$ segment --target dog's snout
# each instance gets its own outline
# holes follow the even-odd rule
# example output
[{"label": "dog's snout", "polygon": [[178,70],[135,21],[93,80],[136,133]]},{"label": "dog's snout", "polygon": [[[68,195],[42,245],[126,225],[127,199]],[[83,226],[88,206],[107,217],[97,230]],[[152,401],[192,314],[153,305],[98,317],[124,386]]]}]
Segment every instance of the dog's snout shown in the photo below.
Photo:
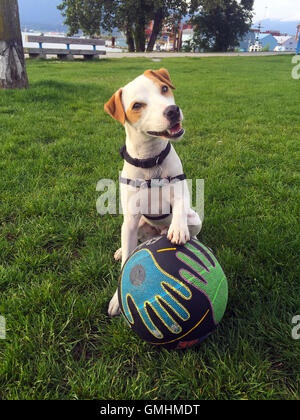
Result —
[{"label": "dog's snout", "polygon": [[176,105],[170,105],[164,110],[163,115],[171,122],[176,122],[179,120],[180,116],[180,108]]}]

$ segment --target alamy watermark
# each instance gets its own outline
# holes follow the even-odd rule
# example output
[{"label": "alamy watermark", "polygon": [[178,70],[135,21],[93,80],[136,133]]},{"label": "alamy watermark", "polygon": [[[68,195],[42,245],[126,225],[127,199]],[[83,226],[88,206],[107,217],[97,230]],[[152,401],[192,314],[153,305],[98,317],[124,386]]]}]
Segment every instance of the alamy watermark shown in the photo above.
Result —
[{"label": "alamy watermark", "polygon": [[299,340],[300,338],[300,315],[297,315],[292,318],[292,324],[295,325],[292,329],[291,335],[294,340]]},{"label": "alamy watermark", "polygon": [[295,65],[292,70],[292,78],[295,80],[299,80],[300,78],[300,55],[294,55],[292,59],[292,64],[296,64]]},{"label": "alamy watermark", "polygon": [[4,316],[0,316],[0,339],[5,339],[6,337],[6,320]]},{"label": "alamy watermark", "polygon": [[142,180],[126,180],[128,188],[121,191],[119,182],[109,179],[102,179],[98,181],[96,191],[101,193],[97,200],[96,205],[97,212],[101,215],[109,214],[114,215],[128,212],[131,214],[139,214],[157,215],[170,213],[170,203],[179,199],[188,207],[187,210],[191,207],[199,216],[203,222],[204,216],[204,179],[186,179],[185,182],[179,182],[175,179],[159,178],[148,181]]}]

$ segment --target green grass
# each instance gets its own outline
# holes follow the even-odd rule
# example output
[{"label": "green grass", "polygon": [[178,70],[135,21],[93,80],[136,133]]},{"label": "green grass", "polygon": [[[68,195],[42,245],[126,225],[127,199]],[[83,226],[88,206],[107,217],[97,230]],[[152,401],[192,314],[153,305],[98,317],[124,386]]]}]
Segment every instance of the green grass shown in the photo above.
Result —
[{"label": "green grass", "polygon": [[[145,58],[85,62],[27,61],[30,90],[0,92],[0,203],[0,314],[6,318],[7,338],[0,341],[0,399],[300,399],[300,342],[291,338],[292,317],[300,314],[299,253],[300,246],[299,209],[299,90],[300,82],[291,78],[291,56],[272,57],[196,58],[164,58],[158,63]],[[124,128],[104,113],[103,105],[115,90],[149,68],[157,69],[163,66],[168,69],[176,87],[175,96],[184,113],[186,134],[183,140],[175,146],[182,160],[188,178],[205,178],[205,219],[199,239],[214,250],[228,277],[229,299],[227,310],[219,328],[201,346],[185,351],[160,350],[143,342],[129,330],[122,318],[110,319],[107,315],[107,306],[116,287],[120,267],[113,260],[113,253],[120,243],[121,216],[99,216],[96,211],[96,182],[103,177],[117,180],[122,164],[118,150],[124,142]]]}]

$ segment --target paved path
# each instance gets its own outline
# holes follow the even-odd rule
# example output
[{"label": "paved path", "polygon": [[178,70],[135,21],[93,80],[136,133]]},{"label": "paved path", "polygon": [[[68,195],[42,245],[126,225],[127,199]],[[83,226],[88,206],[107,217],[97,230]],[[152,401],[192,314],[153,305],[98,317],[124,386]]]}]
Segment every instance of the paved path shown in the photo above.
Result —
[{"label": "paved path", "polygon": [[233,57],[237,56],[246,57],[262,56],[285,55],[294,55],[290,52],[245,52],[234,53],[236,52],[228,53],[186,53],[182,52],[178,53],[168,52],[162,52],[140,53],[132,53],[124,52],[126,53],[118,52],[106,52],[108,53],[100,58],[113,58],[132,57],[130,58],[139,57],[156,58],[156,59],[168,57],[168,58],[187,57]]}]

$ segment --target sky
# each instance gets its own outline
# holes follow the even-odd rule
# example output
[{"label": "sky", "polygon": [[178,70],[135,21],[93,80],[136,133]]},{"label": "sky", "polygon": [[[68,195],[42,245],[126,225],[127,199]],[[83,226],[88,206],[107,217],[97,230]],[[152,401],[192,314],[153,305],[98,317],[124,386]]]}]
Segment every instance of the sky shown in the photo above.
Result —
[{"label": "sky", "polygon": [[286,21],[300,21],[300,0],[255,0],[254,7],[255,12],[255,16],[254,21],[260,21],[258,20],[268,19]]},{"label": "sky", "polygon": [[59,10],[55,7],[63,2],[60,0],[18,0],[19,6],[20,18],[21,22],[34,23],[62,23],[63,19]]},{"label": "sky", "polygon": [[[255,0],[254,7],[255,14],[254,21],[255,22],[266,19],[285,21],[300,21],[300,0]],[[18,0],[19,4],[21,21],[36,23],[62,23],[63,19],[59,10],[55,7],[63,1],[59,0]]]}]

